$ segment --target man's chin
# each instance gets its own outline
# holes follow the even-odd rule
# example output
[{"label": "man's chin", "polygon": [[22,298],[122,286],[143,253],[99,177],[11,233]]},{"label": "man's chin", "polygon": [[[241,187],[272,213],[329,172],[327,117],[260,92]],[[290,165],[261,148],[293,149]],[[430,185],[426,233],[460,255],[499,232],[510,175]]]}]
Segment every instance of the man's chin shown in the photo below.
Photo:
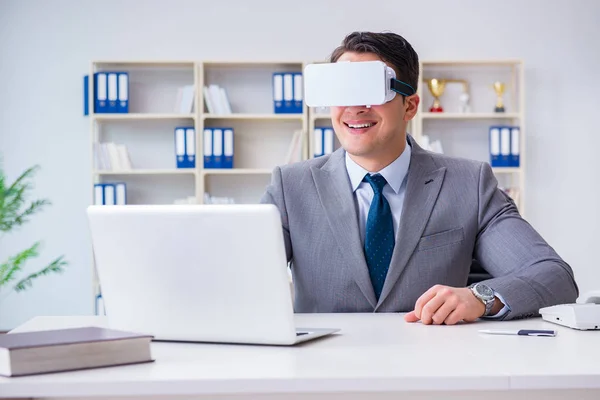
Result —
[{"label": "man's chin", "polygon": [[356,157],[367,157],[373,152],[370,148],[368,149],[364,147],[350,146],[342,146],[349,155]]}]

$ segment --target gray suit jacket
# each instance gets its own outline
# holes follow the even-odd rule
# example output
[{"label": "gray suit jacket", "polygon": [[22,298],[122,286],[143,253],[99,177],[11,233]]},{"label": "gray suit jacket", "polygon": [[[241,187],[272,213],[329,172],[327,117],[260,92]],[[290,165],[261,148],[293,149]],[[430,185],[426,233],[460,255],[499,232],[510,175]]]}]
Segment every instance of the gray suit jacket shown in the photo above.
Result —
[{"label": "gray suit jacket", "polygon": [[502,296],[511,309],[505,320],[537,315],[539,308],[556,304],[574,302],[578,293],[572,270],[520,215],[513,201],[500,190],[489,163],[454,158],[425,151],[408,135],[412,150],[402,217],[390,266],[380,299],[376,302],[359,234],[357,206],[345,165],[344,150],[340,149],[331,154],[302,162],[275,168],[271,183],[260,202],[274,204],[280,210],[287,256],[291,262],[295,291],[295,312],[404,312],[412,310],[418,297],[435,284],[465,288],[473,258],[477,259],[493,278],[484,282]]}]

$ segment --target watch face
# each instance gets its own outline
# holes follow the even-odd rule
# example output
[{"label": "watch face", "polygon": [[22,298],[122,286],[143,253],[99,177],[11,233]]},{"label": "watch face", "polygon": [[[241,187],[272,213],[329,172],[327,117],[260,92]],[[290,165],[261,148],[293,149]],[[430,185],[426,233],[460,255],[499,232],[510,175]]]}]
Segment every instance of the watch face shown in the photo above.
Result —
[{"label": "watch face", "polygon": [[484,298],[486,299],[490,299],[494,297],[494,294],[492,289],[485,285],[479,284],[481,285],[476,285],[475,288],[478,294]]}]

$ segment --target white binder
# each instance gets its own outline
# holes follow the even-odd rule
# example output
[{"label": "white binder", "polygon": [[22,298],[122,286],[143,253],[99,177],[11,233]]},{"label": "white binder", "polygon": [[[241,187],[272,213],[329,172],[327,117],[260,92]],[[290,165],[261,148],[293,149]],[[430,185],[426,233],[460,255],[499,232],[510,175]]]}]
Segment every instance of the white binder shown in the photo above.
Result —
[{"label": "white binder", "polygon": [[186,150],[187,166],[191,168],[195,167],[196,144],[195,139],[195,128],[186,128],[186,137],[185,142]]},{"label": "white binder", "polygon": [[330,154],[333,152],[334,144],[334,138],[333,129],[331,128],[325,128],[324,131],[323,150],[323,154]]},{"label": "white binder", "polygon": [[104,205],[104,191],[103,184],[95,184],[94,187],[94,205]]},{"label": "white binder", "polygon": [[204,164],[204,168],[214,168],[213,161],[212,128],[205,128],[203,132],[203,146]]},{"label": "white binder", "polygon": [[118,86],[117,77],[117,73],[108,73],[108,112],[112,113],[117,112]]},{"label": "white binder", "polygon": [[223,130],[219,128],[213,128],[213,162],[214,168],[223,168]]},{"label": "white binder", "polygon": [[177,128],[175,131],[175,137],[176,159],[176,164],[177,168],[185,168],[185,130],[182,128]]},{"label": "white binder", "polygon": [[323,155],[323,132],[322,128],[315,128],[314,131],[314,156],[317,157]]},{"label": "white binder", "polygon": [[116,201],[115,190],[115,185],[113,184],[104,184],[104,205],[115,205]]},{"label": "white binder", "polygon": [[116,202],[115,200],[116,205],[125,205],[127,204],[126,195],[126,184],[123,182],[118,182],[120,183],[115,183],[115,194]]}]

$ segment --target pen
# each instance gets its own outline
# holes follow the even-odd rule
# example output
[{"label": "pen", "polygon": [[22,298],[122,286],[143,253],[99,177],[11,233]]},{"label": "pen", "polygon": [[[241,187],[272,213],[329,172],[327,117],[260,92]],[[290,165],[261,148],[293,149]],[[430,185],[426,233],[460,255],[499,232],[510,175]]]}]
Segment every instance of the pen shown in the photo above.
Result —
[{"label": "pen", "polygon": [[506,330],[481,330],[478,332],[488,334],[509,335],[532,336],[548,336],[553,337],[557,335],[557,331],[553,330],[529,330],[523,329],[521,330],[512,330],[514,331]]}]

